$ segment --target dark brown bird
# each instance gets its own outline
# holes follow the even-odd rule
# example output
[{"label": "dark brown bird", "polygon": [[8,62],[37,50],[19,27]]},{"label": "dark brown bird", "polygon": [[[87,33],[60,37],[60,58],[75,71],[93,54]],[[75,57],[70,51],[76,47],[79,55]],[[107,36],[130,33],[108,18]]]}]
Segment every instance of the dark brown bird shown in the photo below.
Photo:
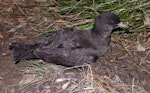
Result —
[{"label": "dark brown bird", "polygon": [[116,15],[112,13],[104,13],[96,17],[94,24],[94,28],[93,26],[92,30],[79,30],[72,28],[65,28],[58,31],[47,36],[42,42],[35,44],[14,43],[13,42],[10,46],[10,49],[13,50],[14,60],[15,58],[16,63],[23,59],[33,59],[38,58],[44,60],[44,61],[60,65],[68,66],[72,66],[81,65],[85,63],[91,63],[96,61],[99,57],[104,55],[106,53],[110,43],[111,35],[112,31],[115,29],[121,27],[119,28],[129,29],[129,26],[125,24],[122,24],[119,17]]}]

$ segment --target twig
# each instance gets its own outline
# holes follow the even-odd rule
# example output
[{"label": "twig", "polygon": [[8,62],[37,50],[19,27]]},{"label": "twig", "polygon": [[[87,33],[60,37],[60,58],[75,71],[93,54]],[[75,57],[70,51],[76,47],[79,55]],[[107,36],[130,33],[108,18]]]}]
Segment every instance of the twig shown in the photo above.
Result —
[{"label": "twig", "polygon": [[83,64],[85,65],[80,65],[72,67],[69,67],[63,70],[67,70],[76,68],[85,67],[89,67],[89,64]]},{"label": "twig", "polygon": [[23,27],[26,27],[27,25],[27,23],[20,23],[20,24],[14,27],[7,31],[7,33],[11,32],[15,32],[17,30]]},{"label": "twig", "polygon": [[66,14],[67,15],[80,3],[80,1],[76,3]]},{"label": "twig", "polygon": [[89,23],[93,21],[92,19],[88,19],[84,20],[80,20],[80,22],[75,23],[70,26],[77,26]]},{"label": "twig", "polygon": [[24,16],[27,16],[24,11],[20,8],[16,2],[14,2],[16,7],[21,11]]},{"label": "twig", "polygon": [[145,56],[144,59],[144,60],[149,56],[150,52],[150,49]]},{"label": "twig", "polygon": [[133,76],[132,85],[132,93],[134,93],[134,89],[135,83],[134,85],[135,79]]},{"label": "twig", "polygon": [[138,61],[134,59],[134,57],[127,47],[123,44],[122,45],[123,47],[127,53],[130,59],[131,58],[138,66],[140,63],[139,61],[138,63]]}]

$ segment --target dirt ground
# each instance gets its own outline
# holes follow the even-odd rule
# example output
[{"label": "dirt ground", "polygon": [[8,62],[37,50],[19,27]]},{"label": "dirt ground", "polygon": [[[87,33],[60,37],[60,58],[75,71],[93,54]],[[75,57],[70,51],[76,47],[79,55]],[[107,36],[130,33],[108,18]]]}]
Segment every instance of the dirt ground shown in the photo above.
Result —
[{"label": "dirt ground", "polygon": [[[3,4],[0,8],[0,68],[0,89],[1,93],[84,93],[100,93],[104,93],[108,92],[113,93],[150,93],[150,32],[146,32],[126,34],[117,35],[112,38],[111,46],[108,53],[103,57],[102,57],[95,63],[89,65],[85,65],[79,68],[68,68],[47,63],[40,61],[40,64],[35,64],[40,60],[34,61],[23,61],[16,65],[13,60],[12,53],[13,52],[8,49],[11,42],[18,42],[33,43],[41,41],[43,35],[39,34],[39,29],[43,29],[47,26],[46,21],[47,23],[47,18],[39,15],[36,15],[41,11],[39,8],[35,7],[34,8],[30,6],[30,4],[28,8],[19,9],[16,4],[14,4],[13,0],[2,0]],[[25,12],[32,12],[37,14],[32,14],[31,16],[27,16]],[[44,73],[44,76],[35,74],[32,73],[37,72],[39,74]],[[34,66],[29,65],[30,62],[36,65]],[[139,41],[137,45],[135,42],[135,39]],[[62,25],[61,22],[56,25]]]}]

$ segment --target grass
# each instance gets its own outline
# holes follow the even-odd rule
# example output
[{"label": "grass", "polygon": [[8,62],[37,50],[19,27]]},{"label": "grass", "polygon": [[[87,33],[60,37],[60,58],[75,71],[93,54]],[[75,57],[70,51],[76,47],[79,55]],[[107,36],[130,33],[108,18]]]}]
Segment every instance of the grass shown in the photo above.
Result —
[{"label": "grass", "polygon": [[[122,21],[131,25],[132,26],[130,30],[130,32],[137,33],[146,32],[150,31],[150,23],[148,23],[144,22],[148,20],[148,9],[150,12],[150,4],[149,0],[79,0],[81,1],[73,0],[60,0],[54,1],[56,0],[49,1],[51,2],[42,3],[41,2],[39,6],[43,9],[40,15],[42,16],[46,16],[48,19],[50,23],[44,30],[38,29],[43,32],[53,32],[60,27],[74,26],[75,27],[81,29],[91,29],[93,26],[93,22],[97,15],[98,15],[104,12],[111,12],[116,14],[119,15]],[[86,68],[87,66],[87,71],[83,71],[82,78],[78,82],[74,82],[75,85],[77,85],[76,89],[81,91],[81,93],[119,93],[118,89],[120,89],[126,93],[129,91],[127,90],[132,90],[132,93],[137,92],[134,88],[136,88],[136,84],[134,84],[134,77],[133,80],[132,85],[127,85],[123,83],[123,81],[118,80],[119,77],[116,77],[118,79],[113,80],[111,78],[103,76],[98,78],[94,75],[90,65],[85,65]],[[59,77],[63,76],[63,73],[60,72],[63,70],[59,71],[58,72],[59,67],[51,66],[52,67],[47,67],[39,62],[36,62],[32,63],[27,64],[29,65],[27,66],[31,68],[31,73],[26,73],[28,74],[35,75],[43,78],[49,80],[51,79],[51,81],[56,79]],[[37,82],[29,82],[31,83],[23,84],[23,86],[27,87]],[[127,52],[131,58],[133,57],[129,50],[127,48],[126,50]],[[137,38],[137,36],[133,36],[133,38]],[[75,89],[71,89],[71,90],[76,91]],[[114,33],[115,36],[118,33]],[[49,69],[46,68],[51,68]]]},{"label": "grass", "polygon": [[[131,25],[132,26],[130,31],[133,32],[137,32],[150,31],[150,25],[148,24],[144,24],[145,19],[148,14],[146,10],[150,9],[150,2],[147,0],[90,0],[92,1],[86,0],[82,0],[78,1],[74,0],[59,0],[57,1],[45,4],[41,4],[40,6],[44,8],[48,8],[48,11],[44,12],[43,14],[46,16],[50,17],[51,20],[52,18],[56,20],[60,19],[62,20],[66,20],[70,23],[65,25],[66,26],[74,26],[81,29],[91,29],[93,26],[93,21],[96,16],[104,12],[111,12],[116,14],[120,16],[123,22],[125,22]],[[87,22],[85,21],[90,19],[92,19],[92,21],[89,21]],[[79,24],[80,23],[82,24]]]},{"label": "grass", "polygon": [[29,60],[28,65],[28,67],[36,69],[35,70],[35,72],[34,70],[31,74],[38,76],[46,77],[46,72],[45,68],[44,68],[42,63],[41,60],[39,60],[35,62],[30,62]]},{"label": "grass", "polygon": [[[49,17],[49,19],[53,19],[53,21],[60,20],[60,19],[64,21],[65,19],[66,24],[62,26],[64,27],[69,26],[73,26],[79,29],[91,29],[93,26],[93,22],[97,15],[98,15],[104,12],[111,12],[116,14],[119,15],[122,21],[129,24],[131,27],[130,32],[137,33],[145,32],[149,32],[150,30],[150,23],[148,18],[150,9],[150,4],[149,0],[79,0],[81,1],[73,0],[60,0],[53,2],[39,5],[44,8],[48,8],[48,10],[43,13],[44,16]],[[88,72],[81,72],[83,73],[83,77],[77,85],[77,89],[80,90],[85,93],[108,93],[121,93],[117,90],[124,91],[124,93],[129,92],[129,90],[131,90],[130,92],[134,93],[135,91],[138,93],[137,87],[139,87],[134,84],[134,77],[133,80],[132,85],[127,85],[121,81],[113,80],[108,77],[103,77],[97,80],[95,80],[95,76],[93,76],[92,69],[91,71],[90,66],[88,66],[89,70],[86,71]],[[58,27],[57,21],[53,26],[54,26],[52,30],[47,30],[47,32],[52,31],[54,31],[54,29],[58,29],[59,25]],[[134,59],[132,55],[127,49],[125,49],[131,58],[132,59]],[[117,32],[112,35],[115,35],[123,32]],[[138,34],[137,36],[133,36],[133,38],[137,38]],[[140,92],[142,89],[140,90],[139,88]],[[137,41],[136,39],[135,42]],[[104,86],[102,85],[105,84]],[[110,85],[112,84],[113,86]]]}]

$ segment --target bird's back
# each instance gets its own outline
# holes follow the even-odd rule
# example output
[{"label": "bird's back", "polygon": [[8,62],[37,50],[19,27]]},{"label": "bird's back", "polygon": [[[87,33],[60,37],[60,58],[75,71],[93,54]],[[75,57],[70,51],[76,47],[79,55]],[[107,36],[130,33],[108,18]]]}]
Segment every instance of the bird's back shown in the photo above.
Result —
[{"label": "bird's back", "polygon": [[88,31],[82,31],[71,28],[66,28],[59,31],[49,36],[45,39],[47,41],[43,41],[43,42],[42,46],[37,49],[34,53],[40,58],[48,62],[52,62],[53,63],[62,65],[71,66],[80,65],[84,63],[89,63],[94,61],[99,55],[99,54],[92,42],[91,39],[92,38],[90,32]]}]

